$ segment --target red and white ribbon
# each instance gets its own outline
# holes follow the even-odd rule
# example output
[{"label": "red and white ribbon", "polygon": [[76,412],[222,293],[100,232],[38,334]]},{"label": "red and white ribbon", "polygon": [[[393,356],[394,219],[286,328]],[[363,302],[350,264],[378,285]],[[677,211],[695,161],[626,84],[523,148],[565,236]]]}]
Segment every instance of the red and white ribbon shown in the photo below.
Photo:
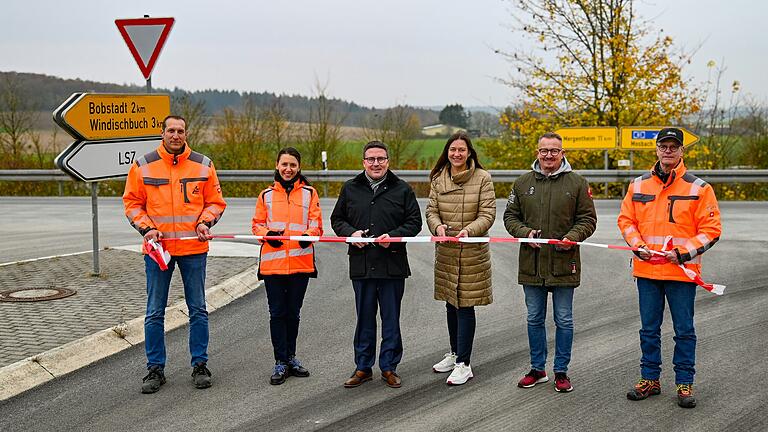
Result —
[{"label": "red and white ribbon", "polygon": [[[432,236],[400,237],[390,237],[383,239],[367,237],[302,236],[273,236],[239,235],[212,235],[211,239],[230,240],[248,243],[260,243],[267,240],[314,242],[327,243],[435,243],[444,242],[467,243],[531,243],[570,246],[576,245],[637,252],[640,248],[621,245],[604,244],[589,242],[578,242],[567,240],[535,238],[497,237],[464,237]],[[706,290],[718,295],[723,295],[725,285],[705,283],[696,272],[681,265],[679,265],[688,278]],[[649,262],[655,264],[665,264],[670,262],[665,257],[665,251],[672,246],[671,241],[673,237],[669,236],[662,251],[658,251],[647,249],[653,256]],[[182,237],[170,240],[197,240],[199,237]]]},{"label": "red and white ribbon", "polygon": [[160,244],[154,240],[149,240],[143,244],[144,251],[152,260],[156,262],[162,271],[168,270],[168,264],[171,260],[171,256],[169,252],[164,249],[160,241]]}]

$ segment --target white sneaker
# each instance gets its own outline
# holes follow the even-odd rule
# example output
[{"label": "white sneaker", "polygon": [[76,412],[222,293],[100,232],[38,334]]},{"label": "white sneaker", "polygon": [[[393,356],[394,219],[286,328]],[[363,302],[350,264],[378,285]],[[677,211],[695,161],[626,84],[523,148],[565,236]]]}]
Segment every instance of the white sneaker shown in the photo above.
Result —
[{"label": "white sneaker", "polygon": [[454,368],[457,356],[454,352],[450,352],[445,354],[443,359],[439,362],[433,366],[433,372],[438,373],[443,373],[452,371]]},{"label": "white sneaker", "polygon": [[448,378],[446,382],[449,385],[461,385],[467,382],[468,380],[473,378],[473,374],[470,366],[461,362],[455,364],[455,366],[451,374]]}]

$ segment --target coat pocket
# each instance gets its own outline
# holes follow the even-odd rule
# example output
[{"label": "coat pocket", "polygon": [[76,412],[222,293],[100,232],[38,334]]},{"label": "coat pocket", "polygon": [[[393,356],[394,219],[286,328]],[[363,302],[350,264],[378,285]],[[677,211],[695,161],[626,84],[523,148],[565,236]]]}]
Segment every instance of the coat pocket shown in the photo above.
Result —
[{"label": "coat pocket", "polygon": [[366,256],[364,251],[353,246],[350,246],[349,255],[349,270],[351,279],[358,278],[366,276],[367,269],[366,264]]},{"label": "coat pocket", "polygon": [[520,247],[519,258],[519,273],[530,276],[537,276],[537,254],[535,250],[529,246],[525,245]]},{"label": "coat pocket", "polygon": [[551,270],[553,276],[566,276],[578,274],[577,249],[573,248],[569,250],[558,251],[553,249],[552,254],[552,266]]},{"label": "coat pocket", "polygon": [[407,277],[409,274],[409,268],[408,264],[407,257],[404,251],[394,249],[391,250],[387,259],[387,265],[388,275],[391,277]]}]

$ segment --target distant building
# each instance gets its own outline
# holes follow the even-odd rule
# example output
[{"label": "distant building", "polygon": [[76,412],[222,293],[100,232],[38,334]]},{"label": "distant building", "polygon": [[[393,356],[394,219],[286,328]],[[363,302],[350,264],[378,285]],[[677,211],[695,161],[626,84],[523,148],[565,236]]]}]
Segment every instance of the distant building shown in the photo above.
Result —
[{"label": "distant building", "polygon": [[434,137],[449,136],[457,132],[462,131],[466,131],[466,129],[454,126],[441,124],[432,125],[423,127],[421,131],[423,135],[428,136]]}]

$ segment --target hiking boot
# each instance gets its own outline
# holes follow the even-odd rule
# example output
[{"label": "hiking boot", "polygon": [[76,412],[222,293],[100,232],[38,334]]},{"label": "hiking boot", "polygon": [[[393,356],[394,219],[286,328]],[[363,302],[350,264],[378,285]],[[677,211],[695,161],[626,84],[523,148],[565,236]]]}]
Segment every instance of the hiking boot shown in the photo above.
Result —
[{"label": "hiking boot", "polygon": [[308,370],[302,366],[301,362],[293,356],[290,356],[287,364],[288,368],[288,374],[297,377],[309,377],[310,374]]},{"label": "hiking boot", "polygon": [[660,384],[660,380],[649,380],[642,377],[627,394],[627,399],[635,401],[643,400],[651,396],[658,395],[661,393]]},{"label": "hiking boot", "polygon": [[548,382],[549,380],[545,371],[539,371],[532,368],[518,383],[518,387],[523,388],[530,388],[535,386],[536,384]]},{"label": "hiking boot", "polygon": [[288,370],[287,364],[281,361],[277,361],[274,366],[273,373],[270,378],[270,385],[280,385],[284,383],[289,373]]},{"label": "hiking boot", "polygon": [[157,392],[160,388],[166,381],[164,374],[163,368],[157,366],[153,366],[148,369],[148,373],[143,379],[142,385],[141,392],[145,394],[149,394]]},{"label": "hiking boot", "polygon": [[211,387],[212,383],[211,380],[211,372],[207,368],[205,363],[196,363],[193,368],[192,376],[195,387],[199,389],[203,389]]},{"label": "hiking boot", "polygon": [[443,359],[439,362],[435,364],[432,368],[434,373],[443,373],[452,371],[455,367],[457,355],[453,351],[445,354]]},{"label": "hiking boot", "polygon": [[474,377],[470,365],[465,365],[463,362],[455,363],[455,367],[446,381],[447,385],[462,385]]},{"label": "hiking boot", "polygon": [[569,392],[573,390],[570,379],[565,372],[555,372],[555,385],[554,387],[557,392]]},{"label": "hiking boot", "polygon": [[677,389],[678,405],[683,408],[694,408],[696,405],[696,401],[693,395],[693,384],[676,384]]}]

